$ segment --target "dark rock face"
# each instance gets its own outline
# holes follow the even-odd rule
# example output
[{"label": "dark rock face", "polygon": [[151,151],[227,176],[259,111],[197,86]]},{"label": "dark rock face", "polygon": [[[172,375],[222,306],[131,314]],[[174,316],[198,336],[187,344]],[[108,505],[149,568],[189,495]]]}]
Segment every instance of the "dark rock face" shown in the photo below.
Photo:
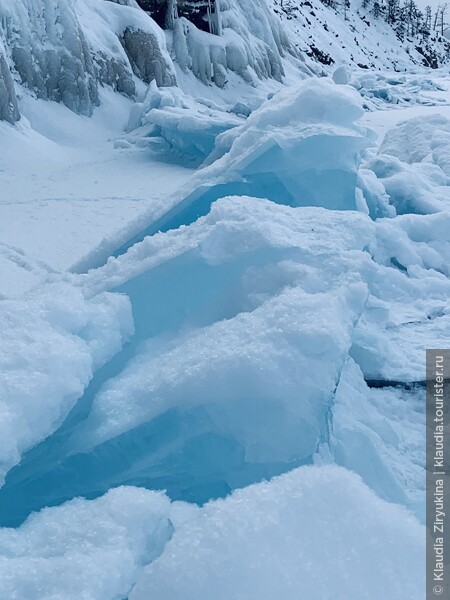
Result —
[{"label": "dark rock face", "polygon": [[[177,9],[179,17],[185,17],[199,29],[206,31],[210,31],[210,27],[207,16],[209,6],[214,13],[215,9],[215,0],[177,0]],[[155,21],[164,29],[167,25],[167,20],[168,0],[136,0],[141,8],[150,14]]]},{"label": "dark rock face", "polygon": [[0,55],[0,120],[4,120],[9,122],[12,124],[20,119],[20,115],[17,103],[13,80],[7,63],[3,55]]},{"label": "dark rock face", "polygon": [[158,42],[156,38],[153,34],[132,28],[127,28],[124,32],[121,41],[134,72],[137,77],[149,84],[153,79],[159,87],[176,85],[176,80],[174,74],[170,71],[160,50]]}]

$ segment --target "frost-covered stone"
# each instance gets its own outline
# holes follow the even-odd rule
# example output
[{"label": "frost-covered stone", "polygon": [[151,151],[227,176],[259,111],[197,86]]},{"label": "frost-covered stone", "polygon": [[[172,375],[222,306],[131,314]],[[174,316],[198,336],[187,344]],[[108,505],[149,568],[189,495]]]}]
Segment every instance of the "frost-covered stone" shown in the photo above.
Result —
[{"label": "frost-covered stone", "polygon": [[220,0],[221,35],[214,35],[198,29],[184,17],[174,20],[173,51],[177,62],[183,70],[190,70],[204,83],[213,82],[220,87],[224,86],[228,79],[227,72],[234,72],[253,85],[260,79],[271,78],[281,81],[284,75],[282,57],[288,52],[297,57],[297,51],[269,7],[265,0],[257,4],[230,0]]},{"label": "frost-covered stone", "polygon": [[135,74],[147,84],[154,80],[158,86],[170,86],[175,85],[176,81],[174,74],[168,68],[165,60],[160,50],[157,39],[152,33],[127,27],[123,33],[121,40]]},{"label": "frost-covered stone", "polygon": [[175,78],[173,65],[167,52],[163,33],[153,21],[138,7],[131,3],[114,3],[101,0],[83,0],[73,3],[62,0],[19,0],[15,2],[0,0],[0,40],[2,40],[0,66],[0,119],[17,120],[18,114],[12,78],[12,72],[21,84],[37,97],[62,103],[75,112],[86,115],[92,115],[93,107],[99,104],[98,84],[110,86],[116,91],[132,97],[136,94],[135,75],[147,82],[154,80],[160,85],[175,85]]},{"label": "frost-covered stone", "polygon": [[2,51],[2,48],[0,44],[0,120],[4,120],[13,123],[19,120],[20,115],[15,92],[14,82],[8,64]]},{"label": "frost-covered stone", "polygon": [[77,19],[74,5],[60,0],[47,0],[43,3],[35,0],[20,0],[13,3],[4,0],[0,1],[1,32],[15,69],[19,76],[21,83],[40,98],[62,102],[75,112],[90,115],[94,105],[98,104],[98,93],[93,64],[86,39]]},{"label": "frost-covered stone", "polygon": [[89,3],[84,0],[78,7],[77,13],[90,46],[94,62],[97,68],[97,74],[100,84],[109,85],[128,96],[134,96],[136,89],[134,79],[138,77],[148,83],[154,79],[158,85],[172,85],[176,83],[173,64],[167,52],[164,33],[146,13],[132,4],[115,3],[98,0]]}]

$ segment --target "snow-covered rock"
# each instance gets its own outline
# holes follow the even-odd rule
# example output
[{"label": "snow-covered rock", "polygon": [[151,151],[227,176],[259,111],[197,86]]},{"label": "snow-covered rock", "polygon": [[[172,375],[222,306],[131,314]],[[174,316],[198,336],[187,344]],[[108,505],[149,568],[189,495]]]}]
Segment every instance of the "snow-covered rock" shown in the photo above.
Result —
[{"label": "snow-covered rock", "polygon": [[14,83],[7,60],[5,50],[0,38],[0,120],[7,121],[12,124],[20,119],[20,115],[15,90]]},{"label": "snow-covered rock", "polygon": [[176,19],[174,23],[173,42],[172,48],[177,62],[183,71],[189,69],[203,82],[213,82],[221,88],[227,83],[227,70],[236,73],[249,83],[256,84],[258,79],[271,78],[281,81],[284,74],[282,59],[286,52],[294,56],[298,56],[293,40],[290,40],[281,24],[269,7],[266,0],[262,0],[257,4],[235,0],[220,0],[221,30],[220,35],[215,35],[199,30],[185,18]]},{"label": "snow-covered rock", "polygon": [[20,0],[13,2],[2,0],[0,4],[0,35],[7,50],[15,70],[24,86],[41,98],[63,102],[71,109],[82,114],[91,114],[93,106],[98,103],[98,95],[93,64],[86,39],[78,21],[74,5],[60,0]]},{"label": "snow-covered rock", "polygon": [[11,81],[11,74],[17,77],[17,82],[39,98],[61,102],[77,113],[91,116],[93,108],[99,103],[98,84],[107,85],[124,94],[134,96],[136,90],[133,73],[147,82],[154,78],[158,85],[174,85],[175,77],[172,63],[167,53],[164,35],[155,23],[139,8],[97,0],[68,3],[63,0],[18,0],[13,2],[0,0],[0,55],[5,55],[0,61],[1,76],[0,103],[3,118],[10,121],[17,120],[17,109]]}]

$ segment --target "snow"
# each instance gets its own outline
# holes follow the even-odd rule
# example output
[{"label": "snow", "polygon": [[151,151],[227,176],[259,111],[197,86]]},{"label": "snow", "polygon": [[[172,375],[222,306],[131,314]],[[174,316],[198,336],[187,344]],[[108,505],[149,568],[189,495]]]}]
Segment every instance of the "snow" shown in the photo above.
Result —
[{"label": "snow", "polygon": [[314,468],[300,468],[276,479],[237,491],[229,498],[206,505],[199,519],[189,521],[176,532],[160,558],[147,567],[130,595],[130,600],[143,600],[154,597],[170,600],[200,600],[237,598],[271,600],[275,597],[291,600],[306,597],[311,600],[362,598],[374,600],[393,600],[404,596],[416,600],[424,595],[424,529],[404,510],[380,500],[354,475],[338,467]]},{"label": "snow", "polygon": [[342,86],[337,86],[327,80],[308,79],[301,83],[281,91],[255,111],[241,127],[233,129],[219,137],[216,149],[209,160],[217,159],[208,173],[214,176],[216,182],[226,189],[233,181],[245,181],[246,194],[267,197],[276,201],[296,206],[313,205],[336,209],[356,209],[355,192],[357,171],[361,153],[369,144],[366,132],[355,124],[363,112],[357,94]]},{"label": "snow", "polygon": [[[278,595],[288,600],[306,592],[311,600],[327,598],[347,599],[356,593],[358,598],[395,599],[401,591],[413,599],[423,597],[424,580],[422,567],[424,531],[417,521],[403,509],[381,500],[353,474],[340,467],[303,467],[283,476],[236,492],[229,497],[197,509],[183,503],[171,503],[163,494],[138,488],[120,487],[93,501],[77,498],[60,506],[34,514],[18,529],[0,529],[0,576],[2,594],[21,600],[106,600],[127,597],[133,600],[155,597],[180,600],[236,597],[270,599]],[[329,569],[324,577],[324,564]]]},{"label": "snow", "polygon": [[15,530],[0,528],[0,587],[3,597],[19,600],[107,600],[126,597],[135,582],[143,565],[153,560],[162,552],[174,529],[173,520],[183,520],[183,513],[190,511],[171,504],[163,494],[136,488],[117,488],[95,501],[89,501],[79,498],[53,509],[47,509],[31,516],[23,526]]},{"label": "snow", "polygon": [[101,96],[102,105],[90,119],[75,115],[61,105],[23,97],[21,101],[21,111],[24,116],[17,130],[0,122],[2,145],[7,150],[0,154],[2,189],[0,196],[0,235],[3,243],[21,253],[29,261],[39,261],[51,270],[66,270],[80,261],[94,249],[101,247],[107,255],[121,240],[126,241],[139,226],[139,219],[147,213],[153,214],[167,210],[168,197],[192,176],[192,171],[182,166],[152,161],[146,149],[114,149],[114,140],[122,136],[133,104],[119,95],[103,89]]}]

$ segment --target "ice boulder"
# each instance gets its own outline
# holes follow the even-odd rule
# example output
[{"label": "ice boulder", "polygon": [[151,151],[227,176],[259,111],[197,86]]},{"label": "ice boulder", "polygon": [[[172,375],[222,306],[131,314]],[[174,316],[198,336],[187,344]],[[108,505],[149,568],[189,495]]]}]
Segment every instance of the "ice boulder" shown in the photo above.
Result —
[{"label": "ice boulder", "polygon": [[143,566],[157,558],[174,532],[174,524],[183,519],[182,507],[173,506],[163,494],[136,488],[116,488],[94,502],[78,498],[56,508],[48,509],[33,515],[18,529],[0,529],[0,594],[3,599],[28,600],[114,600],[126,597],[139,576]]},{"label": "ice boulder", "polygon": [[[378,155],[364,164],[366,174],[371,170],[378,180],[377,187],[381,184],[389,197],[389,202],[399,214],[412,213],[426,214],[450,209],[450,121],[442,115],[431,114],[425,117],[418,117],[400,123],[386,133],[378,151]],[[372,187],[375,181],[372,176]],[[382,214],[378,216],[390,216]]]},{"label": "ice boulder", "polygon": [[225,600],[241,598],[247,600],[296,600],[303,598],[310,600],[396,600],[407,597],[412,600],[422,600],[425,592],[425,528],[404,509],[381,500],[352,473],[337,467],[303,467],[273,480],[237,491],[229,498],[206,505],[200,518],[189,521],[177,530],[161,556],[147,567],[129,596],[129,600],[147,600],[152,597],[167,600]]},{"label": "ice boulder", "polygon": [[389,198],[389,202],[398,214],[405,214],[409,213],[426,214],[448,209],[450,205],[450,189],[447,176],[438,165],[427,162],[412,165],[402,161],[396,157],[388,154],[380,154],[366,163],[364,167],[374,172],[376,176],[383,186]]},{"label": "ice boulder", "polygon": [[431,215],[402,215],[392,219],[380,219],[376,224],[376,242],[371,244],[371,252],[374,259],[375,272],[370,280],[370,293],[364,312],[355,329],[351,354],[361,368],[367,380],[396,384],[420,383],[425,381],[425,349],[432,347],[445,347],[450,337],[450,306],[448,300],[450,293],[450,280],[448,276],[449,252],[449,212],[439,212]]},{"label": "ice boulder", "polygon": [[333,80],[336,84],[343,85],[347,85],[349,82],[349,77],[347,69],[345,66],[339,66],[333,73],[333,77],[332,75]]},{"label": "ice boulder", "polygon": [[446,175],[450,178],[450,120],[439,114],[430,114],[432,115],[418,117],[402,122],[387,132],[379,149],[379,153],[393,156],[405,163],[412,164],[425,162],[434,164],[440,167]]},{"label": "ice boulder", "polygon": [[423,433],[425,426],[425,389],[421,386],[408,386],[396,384],[381,386],[368,386],[358,365],[350,358],[342,372],[335,396],[332,411],[332,434],[320,452],[326,462],[331,455],[335,462],[359,474],[370,488],[379,496],[389,501],[404,505],[416,514],[423,523],[425,519],[425,441]]},{"label": "ice boulder", "polygon": [[338,86],[326,79],[311,79],[282,90],[265,102],[247,118],[241,126],[229,130],[218,137],[215,149],[207,160],[208,166],[201,170],[191,184],[191,190],[179,206],[179,210],[189,211],[197,217],[207,212],[212,202],[227,195],[247,195],[255,197],[267,198],[279,204],[294,206],[322,206],[330,209],[353,210],[357,208],[356,196],[357,176],[361,154],[371,143],[367,131],[356,124],[363,112],[358,94],[350,88]]},{"label": "ice boulder", "polygon": [[19,462],[22,453],[46,437],[56,429],[81,395],[94,371],[118,351],[132,330],[132,322],[126,297],[108,294],[86,301],[79,290],[68,285],[55,283],[41,286],[38,290],[29,291],[26,299],[6,299],[0,301],[0,319],[2,335],[0,349],[0,485],[10,467]]},{"label": "ice boulder", "polygon": [[215,202],[209,215],[188,226],[147,237],[123,255],[76,279],[88,297],[115,291],[130,297],[136,330],[128,345],[96,374],[79,403],[80,410],[54,434],[23,459],[0,492],[0,513],[8,524],[19,524],[31,511],[79,495],[97,496],[115,485],[140,485],[153,489],[166,489],[171,498],[201,502],[314,460],[318,445],[328,438],[329,419],[334,393],[353,341],[353,332],[364,308],[368,292],[363,280],[371,278],[371,258],[365,249],[373,240],[374,223],[364,214],[348,211],[329,211],[318,207],[292,208],[259,199],[229,198]]},{"label": "ice boulder", "polygon": [[168,156],[172,154],[174,160],[179,161],[184,159],[190,166],[199,166],[213,150],[218,135],[231,128],[241,124],[243,119],[205,100],[192,98],[183,93],[179,88],[158,88],[155,81],[152,81],[148,88],[146,95],[142,103],[138,103],[132,107],[128,127],[130,134],[126,136],[126,141],[144,147],[155,148],[160,156],[162,151]]}]

